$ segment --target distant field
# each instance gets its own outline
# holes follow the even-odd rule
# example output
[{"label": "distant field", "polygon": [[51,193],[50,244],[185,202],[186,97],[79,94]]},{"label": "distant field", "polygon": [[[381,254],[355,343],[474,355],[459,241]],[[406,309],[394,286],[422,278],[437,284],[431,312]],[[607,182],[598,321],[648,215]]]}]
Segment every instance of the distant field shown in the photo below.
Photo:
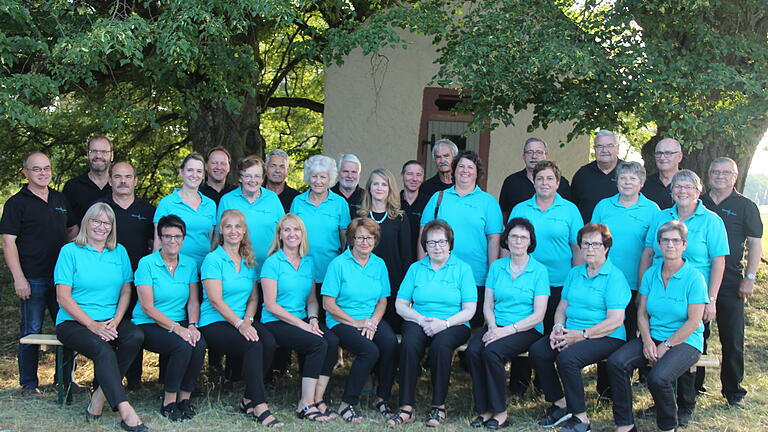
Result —
[{"label": "distant field", "polygon": [[761,213],[761,217],[764,229],[764,233],[762,239],[762,245],[763,257],[768,258],[768,234],[765,229],[768,229],[768,213]]}]

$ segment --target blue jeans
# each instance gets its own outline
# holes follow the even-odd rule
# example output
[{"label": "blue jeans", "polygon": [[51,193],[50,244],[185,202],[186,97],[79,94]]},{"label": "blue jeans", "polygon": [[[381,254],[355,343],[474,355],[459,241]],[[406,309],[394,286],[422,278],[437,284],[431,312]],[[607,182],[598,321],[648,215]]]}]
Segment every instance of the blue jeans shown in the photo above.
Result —
[{"label": "blue jeans", "polygon": [[[20,337],[32,334],[42,333],[44,318],[46,307],[51,316],[51,320],[55,322],[58,307],[54,283],[52,278],[34,278],[28,280],[31,292],[28,300],[20,300]],[[39,345],[19,344],[18,353],[18,361],[20,385],[24,387],[35,387],[39,385],[37,374],[39,353]]]}]

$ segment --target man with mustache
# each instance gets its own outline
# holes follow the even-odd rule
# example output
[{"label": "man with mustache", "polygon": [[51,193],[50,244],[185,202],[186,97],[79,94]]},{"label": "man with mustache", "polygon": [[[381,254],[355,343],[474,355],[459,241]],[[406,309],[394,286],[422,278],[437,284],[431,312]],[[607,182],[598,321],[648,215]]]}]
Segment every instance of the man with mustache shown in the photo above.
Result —
[{"label": "man with mustache", "polygon": [[211,199],[215,202],[217,206],[222,196],[236,188],[236,186],[226,182],[230,170],[231,160],[231,156],[228,150],[224,147],[218,146],[209,150],[206,156],[206,162],[205,166],[206,176],[206,181],[199,186],[199,192]]},{"label": "man with mustache", "polygon": [[87,209],[95,202],[111,193],[108,170],[113,159],[113,144],[106,136],[100,135],[89,139],[87,143],[87,156],[89,164],[89,171],[66,182],[62,191],[70,204],[75,220],[79,224]]},{"label": "man with mustache", "polygon": [[623,161],[618,158],[618,143],[615,134],[608,130],[602,129],[597,132],[594,141],[594,148],[596,160],[581,167],[573,177],[571,188],[571,200],[578,208],[585,223],[590,223],[595,206],[600,200],[615,195],[617,191],[615,169],[619,163]]},{"label": "man with mustache", "polygon": [[358,217],[357,213],[360,207],[365,190],[359,187],[359,178],[362,167],[359,158],[353,154],[344,154],[338,161],[338,170],[339,178],[338,183],[331,188],[331,191],[343,197],[347,202],[349,206],[351,219]]},{"label": "man with mustache", "polygon": [[451,169],[453,158],[457,155],[459,150],[455,143],[448,139],[441,139],[436,141],[432,149],[432,156],[437,169],[437,174],[423,182],[418,193],[423,196],[428,200],[437,192],[450,188],[453,184]]}]

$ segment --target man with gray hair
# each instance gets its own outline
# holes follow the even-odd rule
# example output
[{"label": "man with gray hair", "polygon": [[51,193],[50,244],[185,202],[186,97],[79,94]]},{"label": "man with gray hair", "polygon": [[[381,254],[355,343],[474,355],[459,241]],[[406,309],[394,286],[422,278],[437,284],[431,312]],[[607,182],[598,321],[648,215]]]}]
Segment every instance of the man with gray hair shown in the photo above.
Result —
[{"label": "man with gray hair", "polygon": [[[744,398],[746,391],[741,385],[744,372],[744,302],[753,294],[756,275],[760,263],[762,252],[761,240],[763,227],[759,211],[755,203],[735,190],[734,186],[738,177],[738,166],[731,158],[719,157],[712,162],[708,170],[709,192],[700,196],[704,205],[723,219],[728,237],[730,254],[725,257],[725,269],[716,301],[716,317],[722,349],[722,364],[720,374],[723,395],[731,407],[744,408]],[[746,266],[742,264],[745,248],[747,252]]]},{"label": "man with gray hair", "polygon": [[679,165],[682,160],[682,148],[679,142],[672,138],[663,138],[656,144],[654,154],[656,166],[658,171],[648,177],[641,191],[643,195],[658,205],[660,209],[670,208],[674,203],[671,196],[671,185],[672,177],[680,170]]},{"label": "man with gray hair", "polygon": [[618,143],[615,134],[608,130],[600,129],[594,139],[594,148],[596,160],[581,167],[574,175],[571,186],[571,192],[572,202],[577,205],[585,223],[589,223],[595,207],[600,200],[615,195],[617,191],[615,169],[621,161],[618,157]]},{"label": "man with gray hair", "polygon": [[277,194],[286,214],[290,212],[290,208],[294,198],[301,193],[287,185],[286,180],[290,161],[287,153],[280,149],[274,149],[267,154],[265,163],[266,165],[266,182],[264,186]]},{"label": "man with gray hair", "polygon": [[338,166],[339,178],[338,183],[331,188],[333,192],[343,197],[347,202],[349,206],[351,219],[358,217],[357,213],[360,208],[365,190],[359,187],[359,178],[361,170],[361,163],[358,157],[353,154],[343,154],[338,161]]},{"label": "man with gray hair", "polygon": [[453,184],[452,174],[451,170],[454,157],[458,154],[459,150],[455,143],[448,139],[438,139],[435,143],[432,149],[432,156],[438,172],[432,177],[424,181],[420,188],[419,194],[424,196],[427,200],[431,198],[434,193],[450,188]]}]

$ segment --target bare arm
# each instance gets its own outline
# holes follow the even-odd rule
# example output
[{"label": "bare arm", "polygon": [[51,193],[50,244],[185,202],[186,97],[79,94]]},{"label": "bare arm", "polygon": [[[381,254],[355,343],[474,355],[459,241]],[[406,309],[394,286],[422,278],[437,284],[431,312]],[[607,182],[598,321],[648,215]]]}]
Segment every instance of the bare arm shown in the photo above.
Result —
[{"label": "bare arm", "polygon": [[217,312],[222,315],[223,318],[232,325],[235,326],[241,321],[241,317],[237,316],[226,302],[224,302],[222,294],[222,281],[219,279],[204,279],[203,284],[208,300]]},{"label": "bare arm", "polygon": [[187,306],[187,315],[189,323],[199,323],[200,311],[199,284],[197,283],[189,283],[189,289],[190,291]]},{"label": "bare arm", "polygon": [[340,229],[339,232],[340,240],[341,250],[345,250],[347,245],[346,244],[346,235],[345,237],[346,230],[344,229]]},{"label": "bare arm", "polygon": [[708,291],[708,295],[710,298],[710,303],[705,305],[704,310],[703,321],[708,322],[715,319],[716,315],[716,301],[719,291],[725,267],[725,256],[712,257],[712,263],[711,263],[709,284]]},{"label": "bare arm", "polygon": [[497,327],[494,309],[495,307],[495,303],[494,290],[486,287],[484,293],[483,314],[484,318],[489,330],[493,329]]},{"label": "bare arm", "polygon": [[575,267],[584,264],[584,259],[580,249],[578,245],[574,244],[571,245],[572,253],[572,267]]},{"label": "bare arm", "polygon": [[[751,237],[747,237],[746,243],[747,257],[747,261],[745,269],[745,274],[757,274],[762,254],[761,238]],[[747,299],[753,294],[755,281],[744,277],[740,285],[739,296],[745,299]]]},{"label": "bare arm", "polygon": [[154,302],[154,296],[153,287],[150,285],[137,285],[137,292],[141,309],[141,310],[159,326],[164,329],[169,330],[176,322],[168,318],[168,317],[155,307]]},{"label": "bare arm", "polygon": [[[282,321],[308,331],[309,325],[303,320],[289,312],[276,302],[277,288],[277,280],[266,278],[261,279],[262,290],[264,297],[264,307],[273,315]],[[314,288],[310,290],[310,296],[314,301],[316,309],[317,304],[314,294]],[[316,316],[316,310],[315,313],[310,312],[307,306],[308,313],[311,315]],[[306,304],[309,306],[309,297]]]},{"label": "bare arm", "polygon": [[423,233],[423,227],[422,225],[419,229],[418,239],[417,244],[417,258],[420,260],[426,257],[426,252],[423,248],[421,244],[421,240]]},{"label": "bare arm", "polygon": [[161,243],[159,237],[157,233],[157,223],[154,223],[154,228],[153,233],[154,231],[154,237],[152,251],[156,251],[161,248],[160,247]]},{"label": "bare arm", "polygon": [[78,225],[74,225],[72,226],[67,228],[67,233],[66,235],[67,241],[72,241],[77,235],[79,231],[79,227]]},{"label": "bare arm", "polygon": [[404,320],[416,323],[421,326],[424,321],[425,317],[416,311],[412,306],[411,302],[405,299],[397,298],[396,300],[395,307],[397,312]]},{"label": "bare arm", "polygon": [[122,285],[120,292],[118,303],[116,308],[116,312],[114,316],[115,326],[117,326],[123,318],[127,310],[130,303],[132,284],[128,282]]},{"label": "bare arm", "polygon": [[501,234],[491,234],[486,236],[487,238],[487,246],[488,264],[489,266],[495,261],[499,258],[500,248],[500,240]]},{"label": "bare arm", "polygon": [[336,302],[336,298],[324,295],[323,298],[323,306],[327,313],[331,315],[336,321],[359,329],[365,327],[365,320],[356,320],[339,307]]},{"label": "bare arm", "polygon": [[3,247],[4,259],[13,279],[14,289],[17,296],[22,300],[28,300],[31,294],[31,288],[27,279],[23,272],[20,262],[20,260],[16,243],[17,236],[8,234],[3,234]]},{"label": "bare arm", "polygon": [[654,252],[653,248],[649,247],[645,247],[642,253],[640,262],[639,266],[638,277],[638,286],[640,286],[642,282],[643,275],[647,270],[652,265],[654,256]]}]

